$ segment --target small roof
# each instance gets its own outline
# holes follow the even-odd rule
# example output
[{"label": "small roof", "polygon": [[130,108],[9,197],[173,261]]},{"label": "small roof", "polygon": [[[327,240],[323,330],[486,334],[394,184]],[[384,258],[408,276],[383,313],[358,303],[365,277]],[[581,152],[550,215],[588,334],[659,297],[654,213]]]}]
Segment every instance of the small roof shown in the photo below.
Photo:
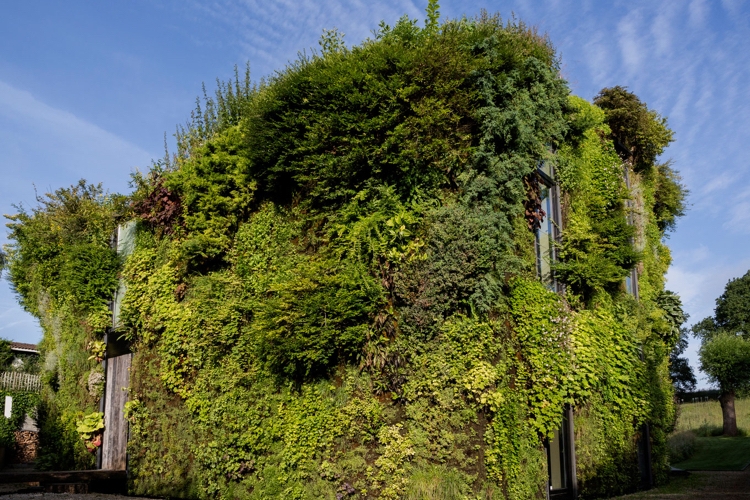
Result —
[{"label": "small roof", "polygon": [[37,345],[35,344],[16,342],[11,342],[11,347],[10,345],[12,351],[26,352],[39,353]]}]

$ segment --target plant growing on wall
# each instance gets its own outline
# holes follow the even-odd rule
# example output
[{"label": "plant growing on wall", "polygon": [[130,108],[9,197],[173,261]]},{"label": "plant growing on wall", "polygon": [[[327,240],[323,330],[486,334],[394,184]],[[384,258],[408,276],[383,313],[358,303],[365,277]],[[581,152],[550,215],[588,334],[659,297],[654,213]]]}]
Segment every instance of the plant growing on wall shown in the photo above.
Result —
[{"label": "plant growing on wall", "polygon": [[98,362],[102,362],[104,358],[106,350],[106,345],[104,341],[95,340],[88,343],[87,349],[91,354],[88,359],[90,360],[94,360]]},{"label": "plant growing on wall", "polygon": [[22,428],[27,415],[34,417],[37,415],[37,409],[40,403],[40,396],[37,392],[18,391],[0,390],[0,401],[4,402],[7,395],[12,398],[11,414],[9,418],[4,417],[0,417],[0,447],[6,447],[6,454],[12,447],[16,441],[16,432]]},{"label": "plant growing on wall", "polygon": [[98,396],[88,391],[87,377],[97,364],[86,349],[90,342],[98,342],[109,323],[108,304],[117,285],[121,262],[110,245],[112,234],[119,221],[127,212],[125,196],[107,194],[100,185],[89,184],[82,180],[76,184],[38,197],[36,206],[28,210],[20,206],[18,213],[9,217],[9,245],[5,247],[8,257],[7,268],[8,276],[24,308],[39,318],[45,334],[39,346],[43,357],[41,377],[45,384],[39,420],[40,432],[40,466],[64,470],[77,467],[86,468],[93,466],[93,459],[77,436],[76,419],[83,413],[90,413],[98,407]]},{"label": "plant growing on wall", "polygon": [[98,447],[100,447],[102,443],[102,435],[104,428],[104,414],[100,412],[93,412],[76,421],[76,429],[89,452],[94,453]]},{"label": "plant growing on wall", "polygon": [[[533,498],[544,493],[547,477],[543,444],[561,424],[563,405],[574,406],[581,489],[589,498],[629,491],[638,485],[636,441],[640,424],[651,423],[657,479],[666,479],[666,437],[674,417],[668,360],[675,341],[676,304],[661,299],[669,254],[661,238],[680,208],[674,196],[659,205],[658,152],[627,135],[642,128],[672,138],[663,120],[630,94],[611,105],[638,113],[635,129],[617,125],[616,114],[570,95],[549,40],[523,24],[488,15],[439,23],[438,4],[431,1],[427,26],[405,17],[393,26],[382,24],[372,40],[347,48],[342,34],[327,32],[321,41],[323,52],[301,59],[258,86],[237,75],[204,100],[178,135],[178,151],[135,179],[130,209],[139,222],[135,249],[125,262],[90,266],[100,284],[121,276],[128,288],[121,307],[122,332],[133,343],[134,355],[127,417],[131,425],[130,458],[132,493],[209,498],[341,498],[460,497]],[[100,298],[113,289],[87,283],[88,294],[59,294],[53,280],[22,291],[30,305],[39,290],[54,298],[46,333],[58,408],[93,408],[89,394],[75,388],[95,366],[84,347],[99,340]],[[538,166],[543,162],[556,174],[563,210],[554,274],[565,294],[554,293],[536,277],[535,232],[546,221]],[[96,247],[81,248],[77,239],[55,250],[75,261],[61,277],[78,284],[85,259],[101,263],[109,256],[95,231],[114,228],[118,215],[104,197],[90,211],[108,222],[76,233]],[[24,238],[33,226],[46,236],[55,226],[42,224],[53,210],[45,207],[15,225],[16,276],[40,280],[44,269]],[[626,294],[623,281],[636,269],[640,276],[640,301]],[[640,149],[635,160],[619,156],[612,135]],[[74,371],[56,354],[61,347],[84,356]],[[637,219],[629,206],[637,201],[645,207]],[[70,435],[50,427],[60,444]],[[624,161],[633,182],[624,181]]]}]

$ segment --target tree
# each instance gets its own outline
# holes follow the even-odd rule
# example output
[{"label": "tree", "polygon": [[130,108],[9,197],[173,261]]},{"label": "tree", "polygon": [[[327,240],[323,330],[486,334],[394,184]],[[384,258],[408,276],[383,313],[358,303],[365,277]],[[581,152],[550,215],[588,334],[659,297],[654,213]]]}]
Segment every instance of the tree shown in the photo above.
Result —
[{"label": "tree", "polygon": [[687,358],[680,357],[688,346],[687,335],[689,330],[683,327],[689,317],[683,310],[681,299],[676,293],[666,290],[657,296],[657,303],[664,312],[663,318],[666,322],[657,329],[660,333],[666,345],[672,348],[669,358],[670,362],[670,376],[676,391],[682,393],[691,391],[695,388],[697,381]]},{"label": "tree", "polygon": [[750,269],[744,276],[729,281],[726,286],[725,291],[716,301],[715,317],[716,325],[720,328],[725,330],[734,332],[747,338],[750,338]]},{"label": "tree", "polygon": [[617,145],[624,149],[621,153],[626,161],[630,161],[634,170],[638,172],[646,171],[655,165],[656,159],[673,140],[673,132],[668,128],[666,118],[661,116],[655,111],[648,109],[647,105],[624,87],[617,86],[602,89],[594,99],[594,103],[604,110],[607,122]]},{"label": "tree", "polygon": [[723,435],[728,436],[737,436],[737,429],[735,407],[735,395],[738,390],[750,388],[750,341],[740,336],[726,332],[721,332],[704,342],[699,352],[702,370],[707,373],[711,381],[718,384],[721,389],[720,400],[723,417]]},{"label": "tree", "polygon": [[702,346],[700,350],[701,369],[708,374],[710,380],[719,385],[721,392],[720,401],[722,406],[724,434],[733,436],[737,434],[736,418],[734,406],[735,395],[738,390],[750,388],[750,270],[744,276],[730,280],[727,284],[724,292],[716,301],[715,313],[713,317],[707,317],[692,327],[693,334],[702,338]]},{"label": "tree", "polygon": [[14,355],[11,349],[11,341],[6,339],[0,339],[0,371],[7,371],[11,369],[13,360],[14,360]]},{"label": "tree", "polygon": [[680,336],[674,348],[670,354],[670,374],[675,390],[679,393],[689,392],[695,389],[697,382],[694,372],[686,357],[681,357],[688,345],[687,336],[688,330],[684,328],[680,328]]},{"label": "tree", "polygon": [[727,284],[724,292],[716,301],[715,315],[704,319],[692,327],[694,335],[700,337],[705,341],[723,331],[730,332],[750,339],[750,270],[744,276],[730,280]]}]

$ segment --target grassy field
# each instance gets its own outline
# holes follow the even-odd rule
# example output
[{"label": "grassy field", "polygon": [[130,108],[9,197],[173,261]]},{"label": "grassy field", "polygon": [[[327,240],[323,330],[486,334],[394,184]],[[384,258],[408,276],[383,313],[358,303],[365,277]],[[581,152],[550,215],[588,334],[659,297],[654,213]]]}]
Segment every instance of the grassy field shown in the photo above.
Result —
[{"label": "grassy field", "polygon": [[[675,432],[688,431],[693,431],[701,435],[701,429],[722,428],[722,415],[720,405],[718,401],[710,401],[699,403],[684,403],[679,406],[679,412],[677,424]],[[738,427],[750,435],[750,398],[746,399],[737,399],[735,405]]]},{"label": "grassy field", "polygon": [[669,484],[656,488],[617,498],[621,500],[693,500],[697,499],[706,500],[750,500],[750,494],[747,489],[750,481],[750,468],[742,472],[693,472],[688,476],[671,478]]},{"label": "grassy field", "polygon": [[[670,453],[673,467],[691,471],[689,475],[672,477],[668,484],[647,491],[643,491],[619,498],[623,500],[750,500],[750,467],[746,467],[750,460],[750,437],[725,438],[718,436],[722,430],[722,417],[719,402],[713,401],[701,403],[686,403],[681,405],[675,432],[670,437]],[[737,423],[745,435],[750,435],[750,398],[736,401]]]},{"label": "grassy field", "polygon": [[686,460],[672,464],[676,468],[685,470],[722,471],[736,471],[743,470],[750,462],[750,437],[738,437],[734,438],[718,437],[697,437],[696,441],[695,452]]},{"label": "grassy field", "polygon": [[722,433],[722,416],[720,404],[716,401],[682,404],[679,409],[677,425],[675,431],[669,438],[670,461],[674,467],[687,470],[720,471],[742,471],[750,462],[750,437],[746,437],[750,430],[750,399],[736,400],[737,423],[742,437],[732,438],[719,437]]}]

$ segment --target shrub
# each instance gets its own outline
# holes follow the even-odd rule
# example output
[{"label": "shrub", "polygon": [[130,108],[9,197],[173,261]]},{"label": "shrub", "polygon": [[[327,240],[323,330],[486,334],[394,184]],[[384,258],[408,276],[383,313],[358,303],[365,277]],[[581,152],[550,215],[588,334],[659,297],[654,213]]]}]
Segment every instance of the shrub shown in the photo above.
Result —
[{"label": "shrub", "polygon": [[668,440],[669,459],[672,464],[686,460],[692,456],[696,450],[696,437],[701,434],[691,431],[682,431],[671,435]]}]

